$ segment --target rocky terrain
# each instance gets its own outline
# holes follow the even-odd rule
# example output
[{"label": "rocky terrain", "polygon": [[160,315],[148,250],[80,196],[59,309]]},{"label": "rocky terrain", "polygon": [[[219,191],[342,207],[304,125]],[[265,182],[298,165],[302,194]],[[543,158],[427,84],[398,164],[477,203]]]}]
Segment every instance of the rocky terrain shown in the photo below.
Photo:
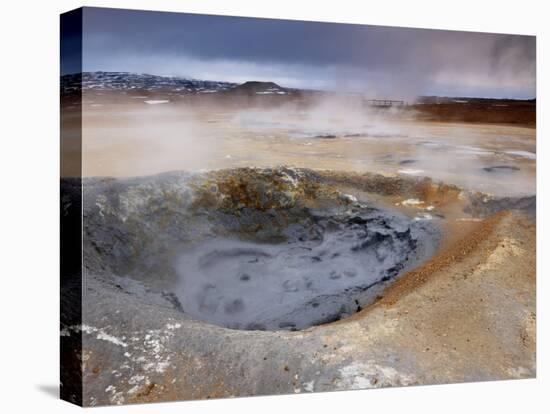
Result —
[{"label": "rocky terrain", "polygon": [[290,89],[276,83],[250,81],[242,84],[113,72],[96,72],[62,77],[62,145],[73,168],[62,170],[62,277],[62,396],[84,406],[320,391],[533,377],[535,373],[535,287],[536,141],[533,101],[425,97],[410,106],[372,108],[362,96]]},{"label": "rocky terrain", "polygon": [[[197,173],[166,173],[154,176],[119,179],[95,177],[83,179],[84,267],[82,324],[65,314],[61,340],[65,345],[82,338],[83,348],[66,358],[81,363],[84,386],[81,402],[87,406],[164,400],[195,399],[531,377],[535,375],[535,254],[534,197],[497,198],[419,177],[338,172],[279,167],[275,169],[246,168]],[[65,212],[79,215],[78,202],[70,180],[63,183]],[[209,281],[197,291],[185,284],[187,268]],[[258,290],[265,289],[264,312],[252,300]],[[230,288],[251,283],[260,278],[254,290]],[[292,277],[292,266],[308,270]],[[284,313],[273,297],[284,299]],[[71,395],[70,383],[65,383],[63,392]],[[68,278],[64,288],[72,289]]]},{"label": "rocky terrain", "polygon": [[[361,102],[368,107],[372,106],[371,97],[343,91],[328,91],[288,88],[269,81],[248,81],[241,84],[223,81],[194,79],[174,76],[163,76],[122,72],[105,72],[99,71],[62,75],[60,82],[62,104],[71,105],[77,104],[81,92],[85,93],[89,99],[102,100],[107,96],[110,100],[121,101],[121,96],[131,99],[149,98],[158,101],[185,101],[191,99],[195,102],[210,101],[209,95],[213,95],[227,105],[232,105],[236,99],[239,105],[259,104],[278,105],[296,101],[306,104],[321,97],[332,96],[341,96]],[[531,127],[536,127],[536,100],[486,99],[463,97],[434,97],[427,96],[415,98],[399,109],[421,120],[444,122],[460,122],[519,125]],[[384,113],[388,108],[380,108]],[[246,97],[255,99],[242,100]]]}]

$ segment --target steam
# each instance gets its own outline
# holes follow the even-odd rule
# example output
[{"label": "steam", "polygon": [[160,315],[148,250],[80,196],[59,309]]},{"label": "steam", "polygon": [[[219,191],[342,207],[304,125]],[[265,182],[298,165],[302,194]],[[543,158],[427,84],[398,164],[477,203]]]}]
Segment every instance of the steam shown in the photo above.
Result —
[{"label": "steam", "polygon": [[311,99],[306,103],[289,103],[275,108],[249,109],[237,112],[232,121],[244,128],[260,132],[269,130],[273,132],[286,133],[293,138],[329,138],[358,136],[399,134],[398,128],[392,123],[391,118],[403,118],[411,117],[412,113],[407,115],[396,107],[382,113],[365,105],[361,96],[328,95]]},{"label": "steam", "polygon": [[[414,120],[414,113],[397,108],[382,110],[366,107],[358,97],[341,95],[322,95],[312,100],[292,100],[280,106],[253,105],[246,107],[224,105],[214,98],[206,103],[168,102],[156,105],[148,105],[149,98],[144,97],[134,103],[119,104],[94,97],[87,100],[83,112],[83,154],[84,174],[88,176],[130,176],[147,175],[173,170],[197,171],[241,167],[267,167],[288,166],[358,172],[366,171],[382,173],[427,176],[465,188],[501,195],[527,195],[535,192],[535,131],[529,128],[425,123]],[[490,169],[494,166],[508,166],[503,168]]]},{"label": "steam", "polygon": [[144,101],[133,105],[116,105],[114,109],[108,104],[106,111],[103,107],[96,108],[89,106],[83,110],[83,174],[89,176],[105,175],[114,176],[129,176],[148,175],[173,170],[196,170],[206,168],[216,168],[209,161],[220,157],[221,149],[208,128],[208,124],[200,121],[200,116],[192,109],[168,104],[156,105],[147,105]]}]

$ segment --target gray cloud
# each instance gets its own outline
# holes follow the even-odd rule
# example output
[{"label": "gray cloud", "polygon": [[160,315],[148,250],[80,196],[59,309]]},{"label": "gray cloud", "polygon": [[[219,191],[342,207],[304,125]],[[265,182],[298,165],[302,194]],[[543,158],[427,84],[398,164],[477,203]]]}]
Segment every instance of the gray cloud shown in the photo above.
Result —
[{"label": "gray cloud", "polygon": [[528,36],[447,31],[249,18],[91,8],[86,8],[84,14],[84,70],[114,70],[185,76],[240,82],[251,79],[272,80],[286,86],[363,91],[374,96],[407,97],[430,94],[460,96],[535,97],[535,37]]}]

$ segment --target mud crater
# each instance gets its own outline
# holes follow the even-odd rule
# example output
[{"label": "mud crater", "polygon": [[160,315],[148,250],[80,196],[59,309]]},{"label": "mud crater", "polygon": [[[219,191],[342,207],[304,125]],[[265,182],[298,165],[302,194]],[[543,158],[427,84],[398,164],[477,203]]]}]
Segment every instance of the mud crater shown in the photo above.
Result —
[{"label": "mud crater", "polygon": [[283,231],[286,240],[276,243],[243,241],[236,237],[214,238],[203,241],[179,256],[176,267],[182,283],[176,292],[185,311],[195,317],[215,324],[236,329],[296,330],[337,320],[358,311],[372,299],[372,292],[367,292],[377,285],[390,281],[409,265],[421,259],[433,249],[425,243],[434,236],[434,229],[381,209],[356,206],[353,211],[338,212],[329,210],[312,212],[308,220],[290,226]]},{"label": "mud crater", "polygon": [[440,233],[434,221],[416,220],[394,210],[378,206],[364,198],[360,200],[343,192],[310,171],[278,170],[236,170],[213,174],[189,174],[177,173],[125,180],[90,180],[85,195],[85,266],[89,274],[138,281],[145,286],[142,295],[160,293],[178,305],[174,308],[195,319],[231,329],[254,330],[300,330],[341,319],[351,315],[374,301],[384,288],[406,270],[419,264],[434,253],[439,243]]}]

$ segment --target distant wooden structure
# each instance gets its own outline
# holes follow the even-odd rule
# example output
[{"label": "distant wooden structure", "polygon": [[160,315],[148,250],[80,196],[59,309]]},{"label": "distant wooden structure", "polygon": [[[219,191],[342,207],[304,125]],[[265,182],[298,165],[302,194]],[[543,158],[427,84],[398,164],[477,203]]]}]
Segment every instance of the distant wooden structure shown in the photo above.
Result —
[{"label": "distant wooden structure", "polygon": [[394,106],[401,107],[406,105],[406,102],[402,100],[397,100],[377,99],[366,99],[363,101],[365,105],[369,106],[380,107],[392,107]]}]

